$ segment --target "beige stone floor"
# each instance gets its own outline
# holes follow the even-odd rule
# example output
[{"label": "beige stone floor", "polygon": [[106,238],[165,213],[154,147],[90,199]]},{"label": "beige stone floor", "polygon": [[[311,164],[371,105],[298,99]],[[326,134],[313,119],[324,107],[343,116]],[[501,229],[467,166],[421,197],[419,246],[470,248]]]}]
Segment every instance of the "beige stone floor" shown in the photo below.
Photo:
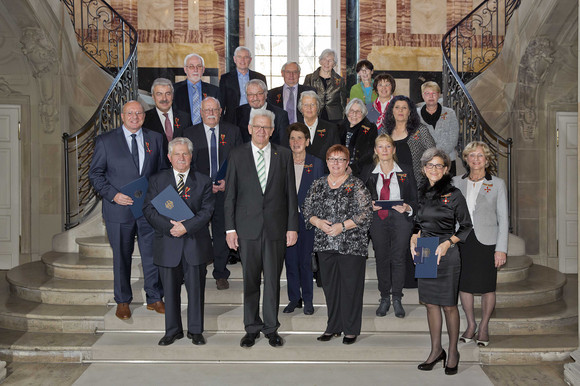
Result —
[{"label": "beige stone floor", "polygon": [[[165,370],[174,374],[173,385],[185,384],[176,379],[180,373],[186,372],[190,377],[194,374],[205,373],[205,381],[195,383],[207,385],[226,385],[230,382],[224,377],[223,366],[220,366],[220,377],[215,376],[215,382],[207,380],[212,378],[208,370],[212,365],[156,365],[76,364],[9,363],[7,367],[7,377],[1,386],[14,385],[52,385],[67,386],[72,385],[78,380],[77,385],[95,385],[102,384],[110,386],[117,384],[129,385],[128,377],[137,377],[137,374],[144,374],[143,366],[154,367],[153,373],[157,373],[157,378],[149,376],[147,382],[139,381],[140,385],[169,384]],[[483,366],[467,365],[462,368],[461,363],[459,375],[452,377],[446,377],[436,369],[431,373],[418,372],[413,365],[364,366],[353,365],[360,385],[376,384],[377,373],[381,374],[384,381],[386,373],[391,381],[399,380],[390,384],[424,384],[424,377],[429,377],[429,386],[464,384],[467,380],[471,386],[491,384],[517,386],[522,385],[566,385],[563,375],[563,364],[558,364],[535,366]],[[263,371],[272,365],[252,365],[252,369],[261,375],[262,384],[254,378],[252,384],[257,385],[274,384],[278,385],[291,384],[297,385],[307,384],[303,380],[281,377],[279,372]],[[312,384],[322,385],[327,384],[348,384],[348,379],[343,378],[343,382],[325,382],[321,379],[328,370],[314,367],[309,371],[305,371],[308,365],[301,365],[300,370],[301,375],[311,374]],[[238,369],[237,374],[243,373],[243,369]],[[338,368],[331,372],[337,375]],[[239,380],[233,383],[241,384]],[[102,381],[95,381],[96,377]]]}]

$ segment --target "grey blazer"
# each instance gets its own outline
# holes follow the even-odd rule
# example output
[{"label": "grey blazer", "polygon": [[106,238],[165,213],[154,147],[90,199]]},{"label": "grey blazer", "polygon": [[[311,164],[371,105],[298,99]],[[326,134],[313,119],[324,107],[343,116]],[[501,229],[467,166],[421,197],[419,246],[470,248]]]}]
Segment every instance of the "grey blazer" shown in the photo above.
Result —
[{"label": "grey blazer", "polygon": [[425,122],[421,114],[421,107],[417,107],[417,112],[423,124],[428,128],[431,135],[435,141],[437,147],[447,153],[452,161],[456,160],[457,156],[456,146],[457,147],[459,132],[459,122],[453,109],[443,106],[442,107],[441,115],[434,128]]},{"label": "grey blazer", "polygon": [[[496,245],[495,251],[507,253],[508,245],[509,221],[508,216],[507,193],[504,181],[500,178],[487,174],[477,197],[472,220],[475,234],[479,242],[486,245]],[[466,175],[453,177],[453,183],[467,198],[467,173]]]}]

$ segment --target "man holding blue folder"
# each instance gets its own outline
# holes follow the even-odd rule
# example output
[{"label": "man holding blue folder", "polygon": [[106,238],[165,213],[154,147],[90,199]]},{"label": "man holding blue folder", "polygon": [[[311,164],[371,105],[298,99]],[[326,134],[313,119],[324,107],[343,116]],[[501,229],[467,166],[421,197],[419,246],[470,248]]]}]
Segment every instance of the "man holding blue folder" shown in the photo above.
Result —
[{"label": "man holding blue folder", "polygon": [[140,251],[144,277],[144,288],[146,293],[147,309],[161,313],[165,312],[162,289],[157,268],[153,263],[152,247],[154,231],[142,215],[136,218],[131,208],[135,204],[132,196],[120,192],[123,187],[143,177],[148,178],[160,170],[165,164],[162,147],[163,143],[162,135],[142,127],[144,120],[144,109],[138,101],[129,101],[123,106],[121,115],[123,126],[97,137],[89,174],[91,183],[102,199],[102,210],[108,237],[113,253],[114,291],[114,299],[117,304],[116,316],[120,319],[128,319],[132,316],[129,306],[133,298],[130,280],[132,256],[136,235]]},{"label": "man holding blue folder", "polygon": [[[165,334],[158,344],[162,346],[167,346],[184,337],[181,316],[181,284],[185,283],[188,298],[187,315],[188,323],[187,336],[196,345],[206,344],[203,335],[204,296],[207,270],[206,265],[210,258],[212,249],[208,226],[213,213],[215,200],[212,190],[212,182],[209,177],[190,169],[193,147],[189,138],[174,138],[168,145],[168,156],[173,169],[166,169],[151,177],[143,211],[145,216],[155,230],[155,237],[153,245],[154,262],[158,266],[165,293]],[[178,209],[184,202],[187,206],[189,214],[184,216],[184,210]]]}]

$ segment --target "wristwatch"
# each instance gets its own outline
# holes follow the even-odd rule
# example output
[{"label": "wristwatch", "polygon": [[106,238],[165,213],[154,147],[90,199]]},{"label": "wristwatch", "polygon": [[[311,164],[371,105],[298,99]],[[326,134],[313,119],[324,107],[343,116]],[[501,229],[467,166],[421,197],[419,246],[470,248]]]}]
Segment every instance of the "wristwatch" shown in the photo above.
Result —
[{"label": "wristwatch", "polygon": [[342,232],[345,232],[346,230],[346,228],[344,222],[340,223],[342,224]]},{"label": "wristwatch", "polygon": [[450,247],[448,248],[452,248],[455,247],[455,243],[453,242],[451,238],[450,237],[447,241],[451,242],[450,243]]}]

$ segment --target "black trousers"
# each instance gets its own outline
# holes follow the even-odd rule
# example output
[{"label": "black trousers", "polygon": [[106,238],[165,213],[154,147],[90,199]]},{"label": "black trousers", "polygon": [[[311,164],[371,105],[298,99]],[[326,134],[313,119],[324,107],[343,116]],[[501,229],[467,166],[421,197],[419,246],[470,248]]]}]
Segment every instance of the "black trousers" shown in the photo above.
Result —
[{"label": "black trousers", "polygon": [[405,282],[406,266],[406,259],[409,253],[409,245],[413,224],[406,214],[402,214],[391,209],[388,216],[383,220],[378,216],[378,212],[374,212],[370,233],[375,253],[378,288],[382,298],[388,298],[392,293],[393,299],[400,299],[403,295],[402,291]]},{"label": "black trousers", "polygon": [[[244,322],[246,333],[256,333],[261,331],[265,334],[276,332],[280,325],[278,318],[278,313],[280,298],[280,278],[282,270],[286,244],[286,240],[267,240],[262,234],[258,240],[239,239],[239,253],[242,265],[244,296]],[[264,285],[263,306],[263,320],[259,316],[260,288],[262,273]]]},{"label": "black trousers", "polygon": [[213,257],[214,260],[213,265],[213,276],[216,280],[221,278],[228,279],[230,275],[230,271],[228,270],[227,265],[229,254],[229,249],[227,245],[225,235],[224,192],[219,192],[215,194],[215,201],[214,212],[211,219],[212,235]]},{"label": "black trousers", "polygon": [[341,254],[335,251],[318,252],[320,268],[320,273],[328,310],[328,321],[325,333],[339,333],[344,332],[345,335],[359,335],[361,330],[364,286],[366,265],[366,257],[362,256]]},{"label": "black trousers", "polygon": [[181,261],[177,267],[165,267],[159,266],[159,271],[162,283],[165,290],[165,323],[166,335],[174,335],[183,331],[181,316],[181,285],[184,281],[186,287],[188,299],[187,311],[188,323],[188,332],[195,334],[201,334],[204,330],[204,308],[206,276],[207,272],[206,264],[196,265],[189,265],[183,256]]}]

